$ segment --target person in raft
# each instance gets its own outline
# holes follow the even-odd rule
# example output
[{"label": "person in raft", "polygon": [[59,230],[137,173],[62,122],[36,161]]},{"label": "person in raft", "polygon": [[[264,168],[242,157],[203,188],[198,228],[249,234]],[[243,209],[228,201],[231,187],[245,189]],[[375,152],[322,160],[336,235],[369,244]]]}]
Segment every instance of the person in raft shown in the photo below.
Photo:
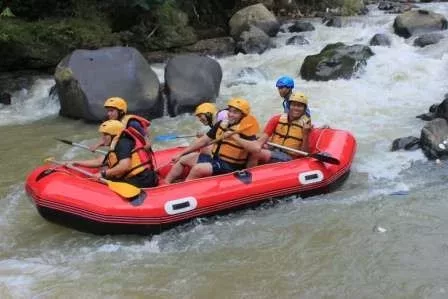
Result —
[{"label": "person in raft", "polygon": [[107,120],[100,125],[99,131],[102,135],[101,140],[102,144],[110,147],[107,155],[99,157],[95,159],[76,161],[68,161],[69,164],[93,168],[98,168],[105,166],[96,176],[115,181],[119,181],[128,183],[140,188],[153,187],[157,185],[158,179],[156,172],[154,170],[152,155],[144,149],[145,141],[143,137],[135,128],[131,127],[125,128],[122,122],[115,120]]},{"label": "person in raft", "polygon": [[[122,122],[125,128],[133,127],[140,134],[145,138],[145,149],[151,152],[151,145],[150,141],[148,137],[148,129],[151,123],[150,121],[140,116],[131,114],[127,114],[127,102],[123,98],[117,97],[112,97],[105,100],[104,107],[106,110],[108,120],[118,120]],[[105,146],[100,139],[96,144],[89,147],[90,151],[94,151],[101,146]]]},{"label": "person in raft", "polygon": [[[277,80],[276,85],[279,94],[283,99],[282,106],[285,114],[286,112],[287,114],[290,108],[289,103],[289,99],[292,93],[293,93],[294,85],[294,81],[291,77],[287,76],[282,76]],[[311,113],[309,108],[308,105],[305,112],[308,117],[311,117]]]},{"label": "person in raft", "polygon": [[311,120],[306,114],[306,108],[308,104],[308,98],[302,93],[292,93],[288,100],[289,112],[273,116],[266,125],[264,131],[257,141],[262,149],[256,156],[255,162],[250,167],[255,166],[259,163],[265,163],[284,162],[289,161],[297,157],[295,153],[268,146],[265,146],[267,141],[294,149],[305,151],[309,151],[309,133],[312,127]]},{"label": "person in raft", "polygon": [[[190,167],[191,169],[186,179],[187,181],[198,178],[227,173],[245,168],[246,164],[251,153],[255,153],[258,149],[250,143],[248,149],[242,144],[241,140],[256,140],[256,135],[259,131],[259,126],[258,122],[254,116],[250,114],[250,105],[248,101],[242,98],[231,98],[228,103],[228,118],[217,122],[206,134],[198,139],[171,160],[175,163],[164,180],[169,184],[175,182],[182,174],[185,166]],[[194,151],[196,151],[212,143],[214,144],[210,154],[199,153]]]},{"label": "person in raft", "polygon": [[207,102],[206,102],[197,106],[195,110],[195,115],[204,126],[209,126],[207,127],[211,128],[219,121],[220,121],[224,120],[228,118],[228,110],[226,109],[218,110],[218,109],[215,104]]},{"label": "person in raft", "polygon": [[[195,110],[195,115],[197,118],[206,128],[211,129],[219,121],[224,120],[228,118],[228,110],[226,109],[218,110],[215,104],[206,102],[197,106]],[[203,148],[199,151],[202,153],[211,155],[212,145]],[[197,132],[195,137],[199,138],[203,136],[206,132]]]}]

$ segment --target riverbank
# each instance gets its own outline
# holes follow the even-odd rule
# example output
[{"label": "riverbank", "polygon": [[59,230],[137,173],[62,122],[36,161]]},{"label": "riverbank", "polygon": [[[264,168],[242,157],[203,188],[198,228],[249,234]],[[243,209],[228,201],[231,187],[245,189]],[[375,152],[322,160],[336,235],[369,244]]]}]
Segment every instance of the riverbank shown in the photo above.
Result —
[{"label": "riverbank", "polygon": [[162,4],[157,4],[153,1],[138,1],[149,6],[140,5],[120,6],[112,1],[96,2],[81,1],[82,5],[62,7],[57,10],[43,10],[39,7],[25,9],[26,5],[10,7],[15,16],[0,16],[0,71],[32,70],[51,71],[63,57],[76,49],[94,49],[110,46],[130,46],[136,48],[145,55],[150,63],[162,62],[173,55],[188,52],[212,55],[217,57],[234,54],[235,49],[228,45],[235,41],[230,41],[229,20],[240,8],[260,2],[276,16],[280,22],[288,19],[323,15],[325,9],[334,8],[334,12],[347,15],[359,13],[363,5],[362,2],[350,0],[339,1],[333,0],[311,4],[279,1],[230,1],[224,5],[217,1],[188,0],[181,3],[166,1]]}]

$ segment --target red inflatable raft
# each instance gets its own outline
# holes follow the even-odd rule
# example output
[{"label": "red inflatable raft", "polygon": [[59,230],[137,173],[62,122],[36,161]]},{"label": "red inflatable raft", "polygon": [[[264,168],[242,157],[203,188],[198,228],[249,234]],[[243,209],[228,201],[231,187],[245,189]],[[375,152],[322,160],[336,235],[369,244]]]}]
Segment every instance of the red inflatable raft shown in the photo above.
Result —
[{"label": "red inflatable raft", "polygon": [[[61,166],[50,164],[38,167],[29,174],[26,181],[26,190],[40,214],[48,220],[82,231],[97,234],[113,234],[136,233],[142,234],[157,233],[194,218],[218,214],[258,204],[264,200],[296,194],[302,197],[330,192],[339,186],[347,178],[356,150],[356,141],[349,132],[333,129],[313,129],[310,135],[311,153],[325,153],[338,160],[340,165],[325,163],[310,156],[287,162],[261,165],[244,171],[167,185],[163,184],[155,188],[142,189],[140,194],[134,198],[127,199],[114,192],[106,185],[93,180],[87,176]],[[183,149],[177,147],[156,152],[155,157],[158,165],[162,167],[158,170],[162,180],[171,167],[169,162],[172,156]]]}]

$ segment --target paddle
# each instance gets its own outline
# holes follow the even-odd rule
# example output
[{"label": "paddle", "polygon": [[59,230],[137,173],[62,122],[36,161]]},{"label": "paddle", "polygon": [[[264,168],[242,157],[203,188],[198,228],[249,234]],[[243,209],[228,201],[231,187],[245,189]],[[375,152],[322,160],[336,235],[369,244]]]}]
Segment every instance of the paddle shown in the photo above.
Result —
[{"label": "paddle", "polygon": [[154,138],[155,141],[166,141],[173,140],[181,138],[189,138],[196,137],[196,135],[185,135],[179,136],[167,134],[168,135],[159,135]]},{"label": "paddle", "polygon": [[268,145],[282,149],[296,153],[305,156],[314,158],[321,161],[321,162],[325,162],[331,164],[339,165],[340,161],[337,159],[329,155],[322,153],[309,153],[295,149],[281,145],[270,142],[267,142]]},{"label": "paddle", "polygon": [[[63,139],[55,138],[57,140],[66,144],[74,146],[85,149],[91,151],[88,146]],[[106,155],[107,153],[107,152],[102,150],[96,149],[94,152]]]},{"label": "paddle", "polygon": [[137,187],[133,185],[123,182],[116,182],[97,177],[91,173],[81,168],[76,167],[71,165],[67,165],[66,163],[59,161],[53,160],[53,158],[48,158],[44,161],[60,165],[62,165],[67,168],[77,171],[89,177],[94,178],[98,181],[108,186],[110,190],[114,191],[116,193],[125,198],[132,198],[140,194],[141,190]]}]

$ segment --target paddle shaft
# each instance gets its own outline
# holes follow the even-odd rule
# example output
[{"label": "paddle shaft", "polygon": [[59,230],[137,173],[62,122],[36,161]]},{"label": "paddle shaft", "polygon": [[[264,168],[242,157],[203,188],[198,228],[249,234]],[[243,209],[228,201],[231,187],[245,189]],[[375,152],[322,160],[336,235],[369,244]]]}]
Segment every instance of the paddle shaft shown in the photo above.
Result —
[{"label": "paddle shaft", "polygon": [[[88,146],[81,144],[73,142],[68,140],[56,138],[57,140],[70,145],[85,149],[91,151]],[[96,149],[94,152],[106,155],[107,153],[107,152],[102,150]]]},{"label": "paddle shaft", "polygon": [[270,142],[267,142],[268,145],[282,149],[300,154],[301,155],[314,158],[322,162],[338,165],[341,164],[339,160],[327,154],[321,153],[309,153],[295,149],[281,145]]},{"label": "paddle shaft", "polygon": [[295,149],[281,145],[275,143],[269,142],[267,142],[268,145],[282,149],[293,152],[300,154],[304,156],[309,156],[310,154],[306,152]]},{"label": "paddle shaft", "polygon": [[[88,146],[82,145],[84,144],[73,143],[73,145],[78,147],[86,149],[90,151],[91,151]],[[95,149],[94,152],[99,153],[105,155],[107,154],[107,152],[103,150],[97,149]]]},{"label": "paddle shaft", "polygon": [[81,168],[70,165],[60,161],[52,160],[48,160],[55,164],[61,165],[65,166],[65,167],[79,172],[89,177],[94,177],[104,184],[107,184],[107,180],[106,180],[103,178],[99,178],[94,175],[91,173]]},{"label": "paddle shaft", "polygon": [[159,135],[154,138],[155,141],[165,141],[177,139],[184,138],[189,138],[196,137],[196,135],[183,135],[179,136],[173,135]]}]

